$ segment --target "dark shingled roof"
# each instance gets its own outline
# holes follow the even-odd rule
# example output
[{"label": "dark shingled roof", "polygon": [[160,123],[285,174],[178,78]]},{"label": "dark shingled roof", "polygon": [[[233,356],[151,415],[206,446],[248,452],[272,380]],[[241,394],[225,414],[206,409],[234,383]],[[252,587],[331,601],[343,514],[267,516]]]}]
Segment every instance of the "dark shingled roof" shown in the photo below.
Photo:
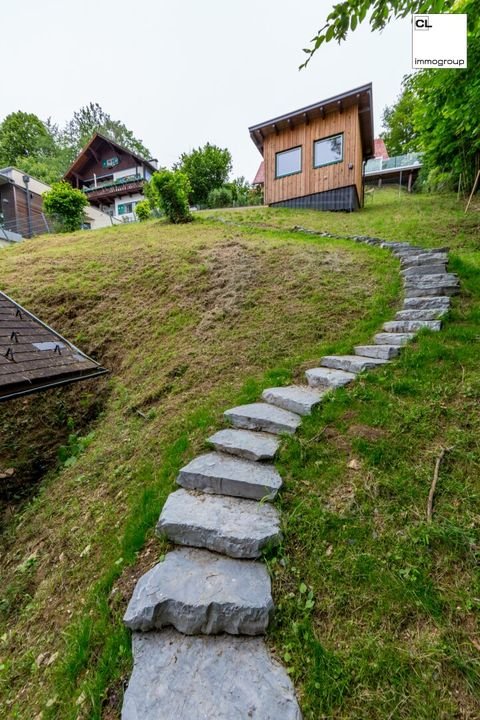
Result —
[{"label": "dark shingled roof", "polygon": [[108,372],[95,361],[90,358],[52,329],[5,294],[0,291],[0,402],[72,382],[97,377]]}]

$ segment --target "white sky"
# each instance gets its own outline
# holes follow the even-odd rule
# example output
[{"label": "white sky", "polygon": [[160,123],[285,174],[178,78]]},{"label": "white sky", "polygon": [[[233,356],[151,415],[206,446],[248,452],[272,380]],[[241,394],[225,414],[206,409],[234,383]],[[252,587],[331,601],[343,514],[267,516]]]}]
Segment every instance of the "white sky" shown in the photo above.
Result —
[{"label": "white sky", "polygon": [[370,33],[368,26],[361,26],[341,45],[330,43],[319,50],[305,71],[297,69],[306,57],[302,51],[324,21],[334,0],[145,0],[25,0],[1,3],[0,29],[3,69],[0,85],[0,118],[19,109],[63,124],[79,107],[91,101],[99,103],[111,116],[124,122],[147,146],[162,165],[170,166],[180,154],[208,141],[230,149],[233,156],[233,176],[244,175],[251,182],[261,159],[248,134],[248,126],[372,81],[376,135],[381,129],[381,110],[398,95],[402,78],[411,68],[410,19],[395,21],[382,33]]}]

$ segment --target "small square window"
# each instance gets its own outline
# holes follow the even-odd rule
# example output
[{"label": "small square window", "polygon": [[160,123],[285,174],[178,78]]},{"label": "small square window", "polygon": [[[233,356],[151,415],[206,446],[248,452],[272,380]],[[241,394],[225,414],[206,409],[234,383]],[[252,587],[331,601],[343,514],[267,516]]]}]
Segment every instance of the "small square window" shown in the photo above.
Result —
[{"label": "small square window", "polygon": [[343,160],[343,133],[323,139],[314,142],[314,167],[316,168],[344,161]]},{"label": "small square window", "polygon": [[280,152],[276,153],[275,162],[275,177],[278,178],[284,177],[293,174],[302,172],[302,148],[300,146]]}]

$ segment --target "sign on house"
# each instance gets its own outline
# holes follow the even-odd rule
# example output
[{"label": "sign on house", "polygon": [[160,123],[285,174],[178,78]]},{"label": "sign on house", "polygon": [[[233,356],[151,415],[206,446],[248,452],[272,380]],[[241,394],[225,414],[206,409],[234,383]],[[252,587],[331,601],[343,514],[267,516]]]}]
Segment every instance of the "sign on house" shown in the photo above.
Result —
[{"label": "sign on house", "polygon": [[114,167],[119,164],[119,158],[117,157],[113,157],[106,159],[102,160],[102,167],[106,168],[110,168]]}]

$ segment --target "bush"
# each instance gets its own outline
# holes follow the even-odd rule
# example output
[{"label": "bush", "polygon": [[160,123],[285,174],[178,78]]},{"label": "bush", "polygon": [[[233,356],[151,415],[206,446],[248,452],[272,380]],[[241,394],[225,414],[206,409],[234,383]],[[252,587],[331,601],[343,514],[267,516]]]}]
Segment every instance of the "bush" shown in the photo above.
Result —
[{"label": "bush", "polygon": [[175,171],[163,170],[164,171],[154,173],[149,184],[150,188],[148,192],[149,200],[150,204],[158,205],[158,208],[165,213],[170,222],[175,223],[182,223],[189,222],[193,219],[189,209],[188,197],[191,190],[190,184],[187,176],[183,173],[179,171]]},{"label": "bush", "polygon": [[148,220],[151,216],[151,212],[152,212],[149,200],[145,199],[137,203],[135,207],[135,213],[139,221],[144,221]]},{"label": "bush", "polygon": [[45,212],[54,222],[62,232],[68,232],[80,229],[84,220],[84,208],[89,204],[86,196],[81,190],[75,189],[67,182],[61,181],[52,185],[52,189],[43,195],[43,208]]},{"label": "bush", "polygon": [[208,207],[213,208],[221,208],[228,207],[233,205],[233,197],[231,189],[225,186],[218,188],[214,189],[209,192],[207,201]]},{"label": "bush", "polygon": [[422,189],[427,192],[436,193],[445,193],[454,190],[454,179],[452,173],[443,172],[438,168],[430,169],[425,179],[422,171]]}]

